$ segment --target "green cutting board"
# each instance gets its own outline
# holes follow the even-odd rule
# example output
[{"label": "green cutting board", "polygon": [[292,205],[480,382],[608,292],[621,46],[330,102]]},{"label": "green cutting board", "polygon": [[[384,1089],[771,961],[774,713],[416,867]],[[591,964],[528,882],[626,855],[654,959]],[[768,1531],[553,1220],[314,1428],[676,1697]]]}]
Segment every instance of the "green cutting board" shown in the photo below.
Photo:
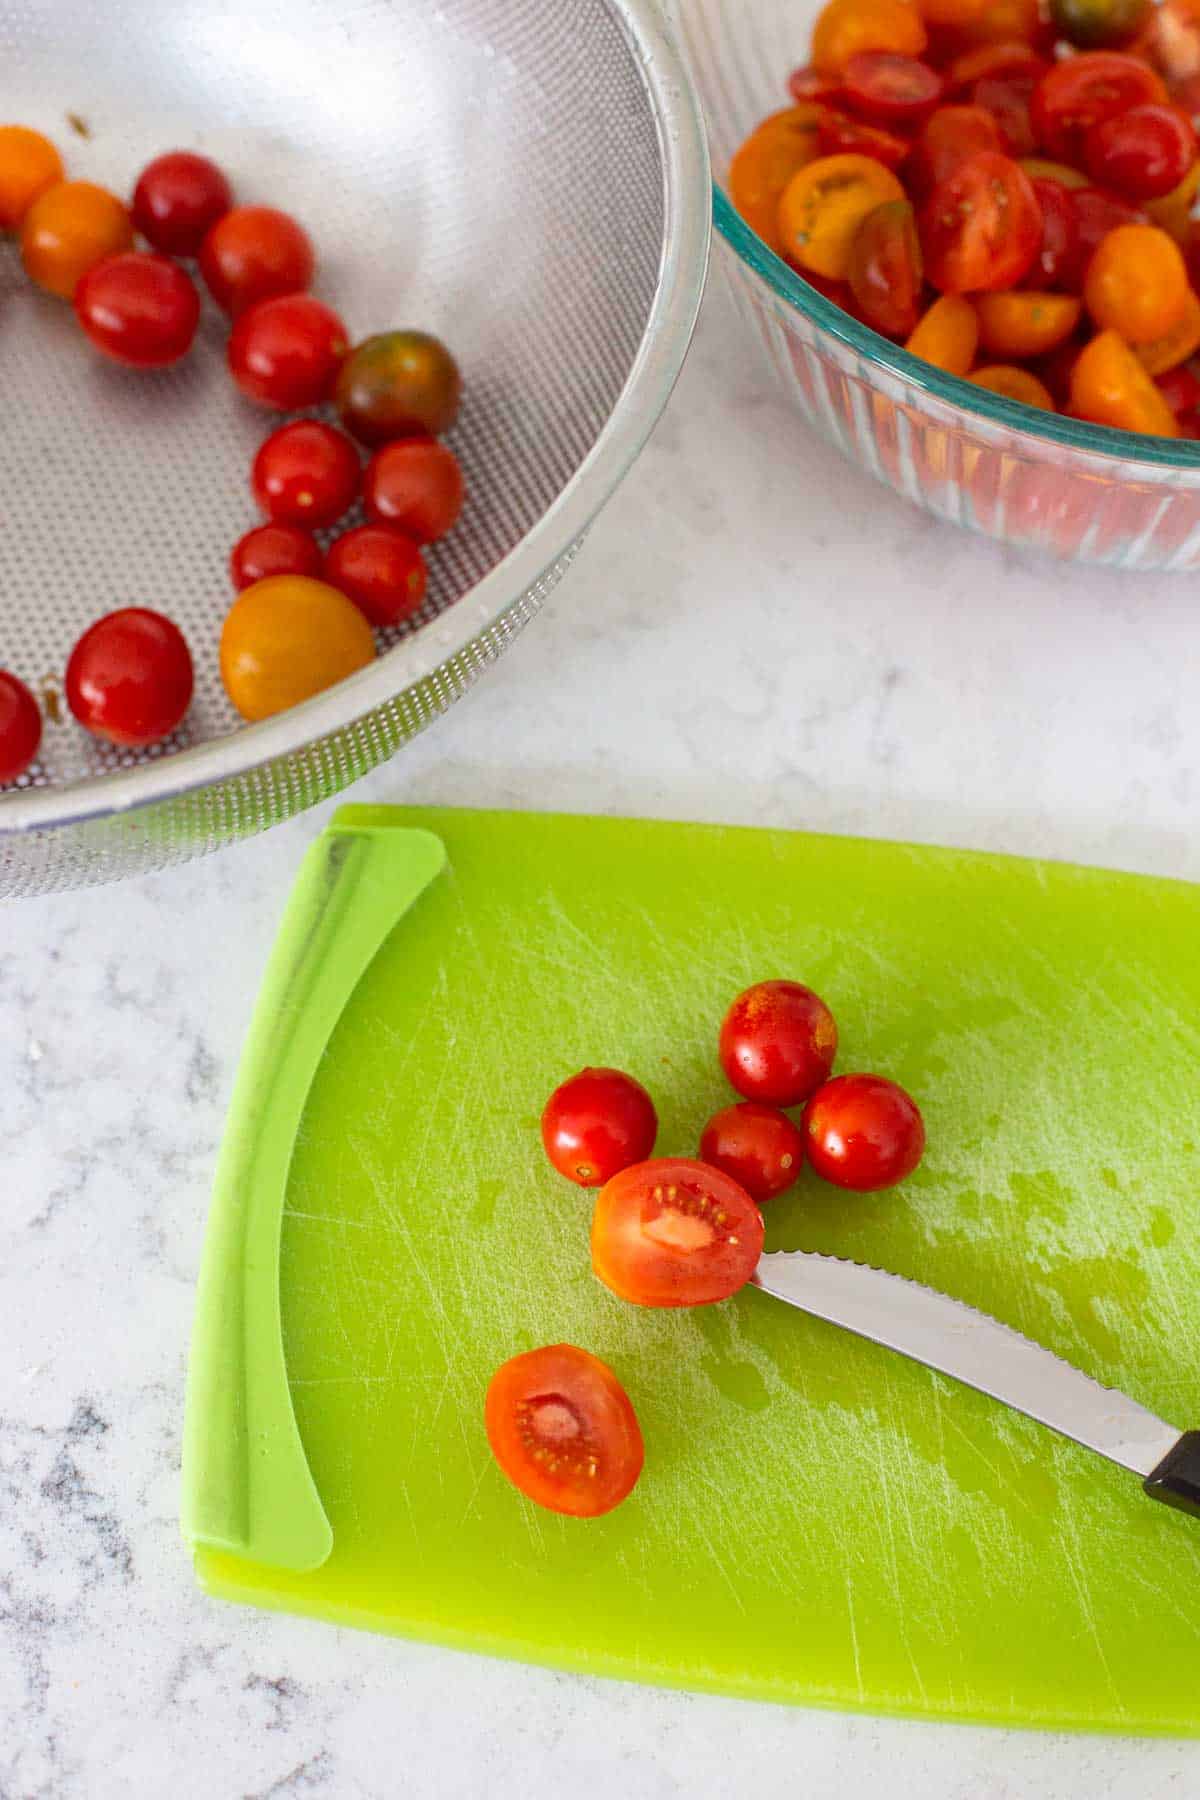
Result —
[{"label": "green cutting board", "polygon": [[[767,1209],[769,1248],[814,1248],[900,1271],[987,1310],[1182,1427],[1200,1425],[1200,954],[1200,898],[1190,886],[996,857],[782,833],[536,815],[346,808],[309,854],[262,995],[223,1150],[198,1311],[186,1428],[184,1525],[202,1584],[216,1595],[578,1669],[775,1699],[975,1720],[1178,1733],[1200,1730],[1200,1526],[1146,1500],[1132,1477],[974,1392],[749,1290],[720,1307],[656,1312],[626,1306],[593,1280],[588,1261],[589,1197],[554,1176],[541,1152],[537,1117],[549,1089],[584,1063],[621,1065],[650,1087],[660,1108],[660,1152],[693,1153],[705,1117],[729,1098],[715,1060],[716,1025],[731,995],[757,978],[795,975],[827,997],[841,1026],[840,1068],[886,1071],[918,1096],[929,1129],[926,1161],[901,1191],[855,1198],[809,1177]],[[630,1501],[602,1521],[578,1522],[537,1510],[509,1487],[489,1457],[481,1416],[488,1375],[513,1353],[564,1339],[610,1362],[632,1395],[646,1437],[646,1470]]]}]

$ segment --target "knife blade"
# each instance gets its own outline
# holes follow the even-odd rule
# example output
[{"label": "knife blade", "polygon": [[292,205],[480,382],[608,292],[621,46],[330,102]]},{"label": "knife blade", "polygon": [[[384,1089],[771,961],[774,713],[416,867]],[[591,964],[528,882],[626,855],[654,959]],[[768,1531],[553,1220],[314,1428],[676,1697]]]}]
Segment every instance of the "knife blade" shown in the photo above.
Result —
[{"label": "knife blade", "polygon": [[1118,1390],[1106,1387],[1010,1327],[956,1299],[907,1278],[866,1265],[815,1252],[764,1252],[752,1281],[764,1293],[893,1350],[995,1398],[1139,1476],[1148,1495],[1200,1518],[1200,1431],[1179,1431]]}]

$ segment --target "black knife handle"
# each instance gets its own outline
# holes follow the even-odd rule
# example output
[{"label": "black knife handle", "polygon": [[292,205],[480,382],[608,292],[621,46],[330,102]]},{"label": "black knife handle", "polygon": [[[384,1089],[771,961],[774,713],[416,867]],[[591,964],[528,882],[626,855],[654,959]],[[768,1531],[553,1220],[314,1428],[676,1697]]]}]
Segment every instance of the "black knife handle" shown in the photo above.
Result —
[{"label": "black knife handle", "polygon": [[1200,1518],[1200,1431],[1190,1431],[1183,1434],[1175,1446],[1144,1481],[1146,1494],[1182,1511]]}]

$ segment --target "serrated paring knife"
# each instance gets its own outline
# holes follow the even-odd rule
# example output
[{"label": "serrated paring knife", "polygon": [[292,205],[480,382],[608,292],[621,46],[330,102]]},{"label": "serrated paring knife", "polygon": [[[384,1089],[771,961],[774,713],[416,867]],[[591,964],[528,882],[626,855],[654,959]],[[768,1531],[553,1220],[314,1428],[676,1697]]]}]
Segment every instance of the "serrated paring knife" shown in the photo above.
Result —
[{"label": "serrated paring knife", "polygon": [[816,1252],[764,1252],[752,1281],[763,1292],[982,1391],[1141,1477],[1146,1494],[1200,1518],[1200,1430],[1180,1432],[1117,1390],[1107,1388],[1001,1322],[931,1288],[873,1267]]}]

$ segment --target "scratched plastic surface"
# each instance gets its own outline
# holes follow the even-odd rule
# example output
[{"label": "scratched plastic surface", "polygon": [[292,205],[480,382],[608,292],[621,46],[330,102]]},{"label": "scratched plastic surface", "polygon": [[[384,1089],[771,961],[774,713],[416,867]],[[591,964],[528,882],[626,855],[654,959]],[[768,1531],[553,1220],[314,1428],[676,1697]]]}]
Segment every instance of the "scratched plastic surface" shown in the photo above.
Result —
[{"label": "scratched plastic surface", "polygon": [[[753,1292],[694,1313],[641,1312],[612,1298],[588,1272],[588,1198],[554,1177],[539,1151],[537,1115],[550,1086],[586,1061],[624,1065],[656,1094],[663,1152],[691,1152],[707,1113],[728,1097],[714,1059],[716,1020],[734,990],[767,974],[801,975],[829,998],[842,1028],[840,1067],[884,1069],[920,1096],[930,1133],[926,1163],[901,1192],[849,1198],[808,1178],[768,1209],[768,1246],[827,1250],[901,1271],[986,1309],[1181,1425],[1200,1425],[1200,1082],[1200,897],[1181,885],[942,851],[791,835],[597,820],[405,810],[396,817],[442,835],[450,865],[393,933],[344,1013],[312,1090],[297,1144],[283,1237],[282,1300],[289,1372],[302,1438],[334,1532],[333,1556],[314,1574],[286,1575],[205,1551],[197,1560],[205,1585],[230,1597],[580,1669],[778,1699],[940,1716],[1138,1731],[1200,1731],[1200,1529],[1141,1496],[1137,1481],[991,1401]],[[488,1373],[515,1351],[566,1338],[611,1362],[633,1395],[648,1444],[644,1476],[632,1499],[607,1519],[583,1524],[538,1511],[507,1486],[489,1458],[480,1416]]]}]

